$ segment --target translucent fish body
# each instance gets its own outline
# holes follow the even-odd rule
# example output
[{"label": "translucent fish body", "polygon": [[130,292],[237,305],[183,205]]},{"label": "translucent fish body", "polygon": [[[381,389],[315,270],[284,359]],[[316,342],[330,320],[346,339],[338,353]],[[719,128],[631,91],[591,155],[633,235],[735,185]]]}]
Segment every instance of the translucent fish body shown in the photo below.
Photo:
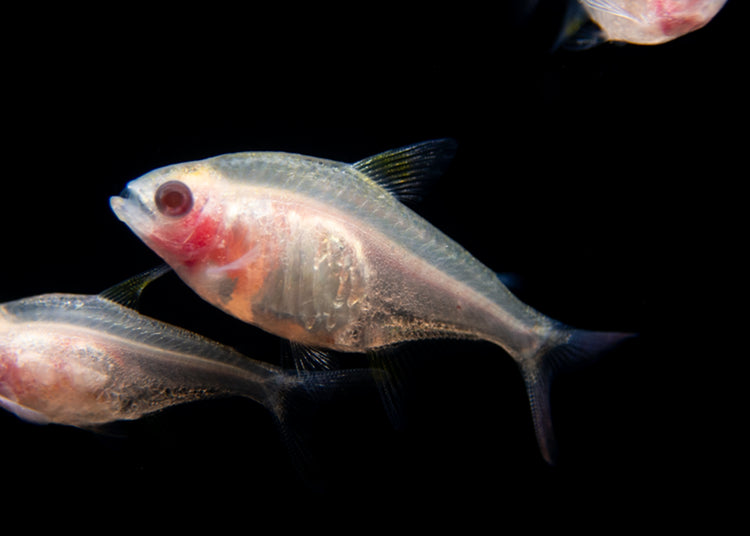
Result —
[{"label": "translucent fish body", "polygon": [[275,411],[280,402],[280,393],[298,380],[271,366],[251,360],[234,351],[188,331],[154,320],[99,296],[49,294],[6,303],[0,306],[0,406],[27,420],[40,423],[54,423],[85,427],[120,420],[131,420],[176,404],[213,397],[234,395],[248,397]]},{"label": "translucent fish body", "polygon": [[[496,340],[519,354],[538,341],[530,332],[543,332],[552,322],[517,300],[499,281],[495,274],[362,172],[349,165],[304,156],[279,153],[243,153],[160,169],[129,184],[124,196],[112,199],[114,211],[204,299],[238,318],[286,338],[314,346],[358,353],[402,341],[447,335]],[[194,198],[193,211],[182,218],[163,216],[154,205],[154,192],[163,184],[174,179],[188,185]]]},{"label": "translucent fish body", "polygon": [[552,441],[546,392],[552,364],[592,354],[622,337],[618,334],[595,334],[567,328],[518,300],[491,271],[451,239],[399,201],[414,193],[414,185],[440,170],[456,149],[451,140],[435,140],[390,151],[350,164],[288,153],[239,153],[160,168],[130,182],[122,194],[110,200],[113,211],[201,297],[233,316],[285,338],[310,346],[347,352],[367,352],[405,341],[445,337],[488,340],[504,348],[519,363],[527,384],[538,435],[545,459],[552,460]]}]

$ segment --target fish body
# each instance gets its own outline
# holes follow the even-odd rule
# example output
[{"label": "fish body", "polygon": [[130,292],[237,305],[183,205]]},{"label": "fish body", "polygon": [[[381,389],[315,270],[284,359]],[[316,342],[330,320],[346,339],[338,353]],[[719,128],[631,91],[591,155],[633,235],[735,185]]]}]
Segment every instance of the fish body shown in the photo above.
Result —
[{"label": "fish body", "polygon": [[[126,197],[111,200],[116,213],[204,299],[238,318],[286,338],[309,345],[348,352],[363,352],[400,342],[431,337],[454,336],[497,340],[519,352],[534,341],[526,332],[549,328],[551,322],[517,300],[498,280],[494,273],[354,166],[310,157],[281,153],[246,153],[216,157],[205,161],[161,169],[127,185]],[[152,202],[156,189],[175,179],[190,187],[195,207],[181,219],[162,215]]]},{"label": "fish body", "polygon": [[287,373],[276,367],[248,358],[236,351],[186,330],[150,318],[100,295],[83,295],[54,293],[27,298],[0,304],[0,406],[26,420],[38,423],[53,423],[83,427],[91,427],[119,420],[132,420],[176,404],[223,396],[243,396],[260,403],[282,419],[285,394],[312,381],[309,377]]},{"label": "fish body", "polygon": [[696,30],[704,26],[719,12],[727,0],[579,0],[590,18],[602,29],[604,40],[651,45],[664,43]]},{"label": "fish body", "polygon": [[296,342],[313,347],[348,352],[371,352],[401,342],[433,338],[459,338],[491,341],[505,349],[521,367],[529,392],[537,433],[544,457],[550,462],[554,456],[546,387],[554,363],[600,350],[622,337],[618,334],[594,334],[568,328],[519,301],[490,269],[399,200],[413,193],[413,185],[440,172],[452,156],[456,145],[450,140],[435,140],[386,152],[351,165],[302,155],[272,152],[230,154],[155,170],[129,183],[121,196],[110,198],[113,211],[201,297],[235,317]]}]

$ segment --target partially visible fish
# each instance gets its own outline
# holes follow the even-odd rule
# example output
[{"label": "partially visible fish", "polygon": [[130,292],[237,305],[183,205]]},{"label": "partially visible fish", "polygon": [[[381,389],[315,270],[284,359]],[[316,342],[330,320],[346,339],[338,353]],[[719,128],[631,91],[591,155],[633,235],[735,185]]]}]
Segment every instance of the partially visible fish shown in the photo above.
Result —
[{"label": "partially visible fish", "polygon": [[608,41],[620,41],[635,44],[653,45],[667,42],[703,27],[722,9],[727,0],[579,0],[589,17],[601,28],[602,34],[601,39]]},{"label": "partially visible fish", "polygon": [[298,394],[308,401],[313,394],[324,394],[355,377],[355,373],[346,371],[299,374],[251,359],[230,348],[188,331],[145,316],[112,300],[131,297],[164,271],[158,268],[131,279],[99,295],[46,294],[0,304],[0,406],[27,421],[44,424],[51,423],[94,429],[106,423],[122,420],[132,420],[177,404],[218,397],[237,396],[250,398],[267,408],[278,419],[295,457],[302,447],[288,423],[290,400]]},{"label": "partially visible fish", "polygon": [[232,154],[161,168],[130,182],[120,196],[111,197],[112,210],[200,296],[233,316],[302,345],[345,352],[371,352],[407,341],[440,338],[484,339],[503,347],[519,365],[526,383],[538,440],[544,458],[551,463],[555,455],[547,388],[554,369],[567,362],[584,361],[629,336],[621,333],[601,333],[572,329],[543,315],[517,299],[493,273],[459,245],[399,201],[417,194],[419,184],[439,174],[456,151],[453,140],[434,140],[390,151],[350,164],[294,154],[266,152]]}]

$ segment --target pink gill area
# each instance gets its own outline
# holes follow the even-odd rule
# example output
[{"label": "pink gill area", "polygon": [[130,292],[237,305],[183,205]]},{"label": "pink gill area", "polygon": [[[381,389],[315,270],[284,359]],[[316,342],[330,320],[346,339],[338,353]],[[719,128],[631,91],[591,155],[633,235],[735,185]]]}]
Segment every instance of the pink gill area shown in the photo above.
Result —
[{"label": "pink gill area", "polygon": [[[223,282],[227,279],[232,281],[232,292],[228,299],[224,296],[219,297],[219,291],[214,283],[212,289],[205,288],[204,292],[212,294],[213,301],[222,303],[222,308],[239,319],[249,323],[253,320],[252,305],[257,296],[261,295],[268,274],[279,267],[281,253],[278,242],[268,237],[260,238],[256,232],[239,223],[234,223],[230,228],[222,233],[221,239],[217,240],[214,247],[206,251],[201,263],[196,269],[221,274]],[[211,282],[215,278],[209,276],[204,279]]]}]

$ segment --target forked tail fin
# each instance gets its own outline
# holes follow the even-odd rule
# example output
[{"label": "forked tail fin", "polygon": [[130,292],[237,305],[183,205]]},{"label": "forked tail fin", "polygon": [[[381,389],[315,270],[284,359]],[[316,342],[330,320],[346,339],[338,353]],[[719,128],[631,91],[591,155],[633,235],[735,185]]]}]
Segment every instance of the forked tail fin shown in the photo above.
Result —
[{"label": "forked tail fin", "polygon": [[530,358],[522,361],[520,365],[528,396],[537,439],[542,456],[551,466],[555,463],[557,452],[551,418],[549,394],[551,381],[556,371],[562,368],[592,361],[602,354],[612,349],[622,341],[635,336],[633,333],[600,332],[581,330],[564,327],[557,330],[557,335],[552,339],[558,341],[551,345],[543,345],[537,353]]}]

